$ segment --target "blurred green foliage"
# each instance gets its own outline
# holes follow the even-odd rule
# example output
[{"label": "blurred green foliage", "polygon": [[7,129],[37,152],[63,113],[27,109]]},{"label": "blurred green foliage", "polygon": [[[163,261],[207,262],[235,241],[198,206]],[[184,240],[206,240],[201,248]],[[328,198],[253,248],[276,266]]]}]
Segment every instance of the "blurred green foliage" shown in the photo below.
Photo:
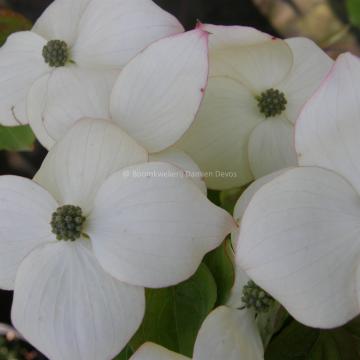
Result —
[{"label": "blurred green foliage", "polygon": [[31,22],[22,15],[11,10],[6,8],[0,8],[0,46],[4,44],[8,36],[13,33],[19,31],[29,30],[32,26]]},{"label": "blurred green foliage", "polygon": [[360,28],[360,0],[347,0],[346,4],[347,6],[348,15],[350,22],[352,25],[357,27]]},{"label": "blurred green foliage", "polygon": [[10,127],[0,126],[0,150],[17,151],[25,151],[32,150],[35,139],[35,137],[30,127],[25,125],[25,126]]}]

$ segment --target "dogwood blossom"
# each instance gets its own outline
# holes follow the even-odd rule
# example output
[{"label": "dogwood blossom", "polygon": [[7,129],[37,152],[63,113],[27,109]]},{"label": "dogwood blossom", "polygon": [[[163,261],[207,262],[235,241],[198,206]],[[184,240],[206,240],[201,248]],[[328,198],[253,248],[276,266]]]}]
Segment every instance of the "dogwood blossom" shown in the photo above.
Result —
[{"label": "dogwood blossom", "polygon": [[[71,113],[72,117],[62,117],[63,113],[68,111],[66,102],[59,103],[56,94],[50,92],[43,87],[31,92],[29,99],[29,113],[30,123],[37,137],[45,147],[50,148],[58,141],[73,123],[83,116],[107,118],[117,124],[150,152],[158,152],[175,143],[189,127],[193,121],[198,110],[207,83],[208,69],[208,32],[198,29],[160,40],[151,45],[137,56],[125,66],[116,82],[111,95],[92,102],[91,94],[84,92],[86,100],[76,101],[77,114]],[[92,109],[100,101],[107,109],[106,113],[100,114]],[[49,101],[53,104],[50,108],[56,110],[57,114],[56,118],[48,118]],[[43,103],[38,99],[45,98]]]},{"label": "dogwood blossom", "polygon": [[237,246],[237,261],[256,282],[280,301],[295,318],[312,327],[329,328],[342,325],[360,313],[359,301],[360,209],[360,166],[358,140],[360,136],[360,81],[360,60],[350,54],[340,56],[325,81],[303,110],[296,126],[296,147],[301,167],[287,170],[262,187],[252,198],[242,219],[239,240]]},{"label": "dogwood blossom", "polygon": [[35,24],[32,30],[11,35],[0,51],[0,124],[13,126],[28,123],[27,105],[31,113],[41,104],[46,110],[41,113],[43,123],[52,124],[59,122],[68,124],[81,116],[108,117],[108,108],[106,102],[119,72],[129,60],[148,45],[161,38],[182,32],[183,28],[174,17],[161,9],[150,0],[55,0],[45,11]]},{"label": "dogwood blossom", "polygon": [[217,247],[235,226],[232,217],[223,210],[210,203],[192,181],[183,177],[183,170],[165,162],[148,162],[148,152],[113,123],[103,120],[83,119],[78,122],[48,154],[34,181],[14,176],[0,176],[0,288],[14,290],[12,319],[15,326],[24,337],[48,357],[55,360],[97,360],[114,358],[131,338],[142,321],[144,310],[144,287],[165,287],[187,279],[195,272],[205,253]]},{"label": "dogwood blossom", "polygon": [[[264,359],[264,350],[260,336],[250,313],[221,306],[211,312],[205,320],[199,332],[194,349],[193,360],[218,360],[222,359],[231,360],[255,360]],[[166,349],[158,345],[151,343],[145,343],[131,358],[131,360],[189,360],[189,358]]]},{"label": "dogwood blossom", "polygon": [[[293,142],[293,125],[301,108],[318,86],[330,69],[333,61],[310,40],[303,38],[281,40],[251,28],[235,26],[200,25],[200,28],[210,33],[210,75],[208,89],[196,121],[176,146],[188,153],[203,170],[214,175],[207,178],[208,187],[216,189],[224,189],[244,185],[259,177],[288,166],[296,165],[296,155]],[[227,177],[227,173],[236,175]]]}]

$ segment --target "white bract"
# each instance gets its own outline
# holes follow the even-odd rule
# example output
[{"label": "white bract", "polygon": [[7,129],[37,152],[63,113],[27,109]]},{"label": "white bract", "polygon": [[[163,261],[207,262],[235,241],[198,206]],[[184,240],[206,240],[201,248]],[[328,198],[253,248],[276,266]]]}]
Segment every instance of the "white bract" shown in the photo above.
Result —
[{"label": "white bract", "polygon": [[330,69],[333,61],[310,40],[303,38],[294,38],[283,41],[251,28],[235,26],[200,25],[200,28],[211,33],[210,38],[210,75],[208,88],[198,116],[190,129],[176,146],[188,153],[199,165],[202,170],[213,174],[207,177],[208,187],[216,189],[225,189],[243,185],[279,169],[296,164],[296,155],[293,142],[293,125],[301,108],[318,86]]},{"label": "white bract", "polygon": [[316,327],[329,328],[342,325],[360,313],[359,271],[360,267],[360,167],[359,145],[360,131],[360,60],[349,54],[340,56],[325,81],[303,110],[296,125],[296,149],[301,167],[287,170],[262,187],[253,197],[242,219],[239,241],[237,245],[237,261],[257,283],[280,301],[295,318],[307,325]]},{"label": "white bract", "polygon": [[[260,336],[252,317],[250,313],[246,311],[241,311],[222,306],[216,309],[208,315],[201,328],[197,337],[194,349],[193,360],[259,360],[264,359],[264,350]],[[173,352],[153,343],[145,343],[131,358],[131,360],[189,360],[189,358]]]},{"label": "white bract", "polygon": [[[183,170],[164,162],[148,162],[148,153],[116,125],[106,120],[83,119],[79,121],[49,153],[33,181],[15,176],[0,176],[0,288],[15,290],[12,317],[15,326],[26,339],[52,360],[107,360],[117,355],[130,339],[142,321],[144,310],[144,287],[165,287],[185,280],[195,272],[205,254],[218,246],[235,225],[231,216],[208,201],[192,181],[183,177]],[[76,217],[71,206],[79,207]]]},{"label": "white bract", "polygon": [[34,118],[34,110],[42,105],[41,119],[32,119],[32,121],[42,121],[51,134],[57,135],[60,127],[64,136],[64,130],[82,116],[107,117],[109,112],[107,102],[117,76],[126,63],[140,51],[156,40],[171,35],[182,32],[183,28],[174,17],[161,9],[150,0],[55,0],[45,11],[30,31],[16,33],[10,36],[5,44],[0,50],[0,124],[11,126],[28,123],[27,108]]},{"label": "white bract", "polygon": [[[208,70],[208,34],[202,30],[198,29],[159,40],[140,53],[124,67],[116,81],[112,94],[100,99],[93,100],[88,90],[84,91],[85,99],[73,99],[78,113],[71,113],[71,118],[62,116],[63,112],[68,112],[68,104],[64,102],[60,103],[56,100],[58,96],[56,92],[51,95],[44,87],[34,88],[29,97],[29,115],[31,125],[37,137],[45,147],[49,148],[65,133],[69,126],[81,117],[103,118],[108,119],[117,124],[150,152],[158,152],[174,144],[190,126],[194,119],[200,105],[207,82]],[[37,101],[47,95],[50,100],[56,102],[57,117],[44,122],[49,105],[46,101],[42,103]],[[96,101],[100,101],[102,108],[106,107],[106,113],[99,113],[92,108],[97,106]],[[68,94],[68,88],[62,89]]]}]

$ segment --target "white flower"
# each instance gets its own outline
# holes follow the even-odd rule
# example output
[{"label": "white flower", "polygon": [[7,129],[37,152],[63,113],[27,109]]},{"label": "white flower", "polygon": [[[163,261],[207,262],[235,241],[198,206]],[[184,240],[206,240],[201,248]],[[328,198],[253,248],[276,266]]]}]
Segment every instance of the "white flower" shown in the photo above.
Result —
[{"label": "white flower", "polygon": [[183,31],[182,27],[174,17],[161,9],[150,0],[55,0],[45,11],[33,27],[32,31],[20,32],[11,35],[0,51],[0,124],[13,126],[28,122],[26,101],[29,94],[28,108],[30,112],[41,104],[47,109],[42,114],[42,120],[50,126],[52,132],[57,132],[57,125],[61,128],[79,118],[78,114],[96,117],[108,117],[107,101],[116,77],[125,64],[139,52],[154,41]]},{"label": "white flower", "polygon": [[[205,320],[200,330],[195,344],[193,360],[259,360],[264,359],[264,350],[260,336],[250,313],[246,311],[241,311],[222,306],[211,312]],[[146,343],[132,356],[131,360],[189,360],[189,358],[175,353],[153,343]]]},{"label": "white flower", "polygon": [[[243,185],[257,178],[282,168],[296,164],[296,156],[293,143],[293,125],[301,108],[320,83],[331,67],[333,61],[309,39],[295,38],[283,41],[248,27],[201,25],[202,29],[210,32],[210,75],[208,89],[196,121],[177,146],[189,154],[199,165],[202,170],[214,174],[207,178],[208,187],[216,189],[225,189]],[[236,172],[236,176],[218,176],[216,171]]]},{"label": "white flower", "polygon": [[33,181],[15,176],[0,176],[0,288],[14,290],[12,319],[15,326],[24,337],[48,357],[55,360],[105,360],[114,357],[125,346],[141,323],[144,311],[144,287],[165,287],[183,281],[195,272],[205,254],[219,245],[235,225],[230,215],[209,202],[199,189],[175,166],[159,162],[147,162],[148,153],[117,126],[109,121],[84,119],[76,124],[62,140],[53,147]]},{"label": "white flower", "polygon": [[[156,42],[139,54],[125,66],[116,82],[111,96],[93,99],[91,93],[84,91],[84,99],[74,99],[74,106],[77,110],[77,114],[71,113],[71,117],[62,116],[69,111],[67,102],[59,102],[57,92],[51,93],[43,87],[37,91],[32,91],[29,97],[29,103],[34,105],[29,107],[30,123],[37,137],[45,147],[50,148],[57,140],[61,138],[71,125],[81,117],[102,118],[108,119],[117,124],[150,152],[157,152],[174,144],[190,126],[194,119],[200,105],[207,82],[208,70],[208,33],[198,29],[166,38]],[[101,108],[107,107],[106,113],[99,114],[96,108],[101,101]],[[57,116],[49,119],[47,114],[49,109]],[[41,104],[38,99],[46,96],[46,101]],[[68,94],[67,87],[62,90]],[[83,79],[86,87],[87,79]]]},{"label": "white flower", "polygon": [[307,325],[315,327],[328,328],[342,325],[360,313],[359,271],[360,241],[360,160],[359,154],[360,122],[360,60],[349,54],[340,56],[325,81],[303,110],[296,125],[296,147],[301,167],[288,170],[265,185],[255,194],[247,208],[242,220],[239,240],[237,246],[237,261],[254,281],[280,301],[295,318]]}]

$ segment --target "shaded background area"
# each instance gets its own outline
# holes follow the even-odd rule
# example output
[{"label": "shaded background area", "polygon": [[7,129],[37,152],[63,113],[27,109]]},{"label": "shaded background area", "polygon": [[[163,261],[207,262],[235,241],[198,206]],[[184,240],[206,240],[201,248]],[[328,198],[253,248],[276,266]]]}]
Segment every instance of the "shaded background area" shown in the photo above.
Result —
[{"label": "shaded background area", "polygon": [[[192,29],[198,20],[209,23],[228,25],[244,25],[253,27],[276,36],[286,37],[303,35],[312,38],[330,54],[333,58],[339,53],[349,50],[356,54],[360,54],[358,42],[360,38],[360,32],[350,23],[342,0],[188,0],[155,0],[161,7],[175,15],[187,29]],[[0,151],[0,175],[11,174],[32,177],[41,163],[47,152],[37,143],[32,151],[19,153]],[[42,12],[51,2],[50,0],[0,0],[0,10],[6,7],[22,14],[33,22],[37,19]],[[0,333],[7,333],[9,338],[0,340],[0,360],[23,359],[32,360],[45,358],[33,351],[27,349],[20,357],[14,353],[18,353],[18,343],[12,341],[14,334],[0,327]],[[0,323],[10,324],[10,311],[12,299],[12,292],[0,291]],[[5,341],[10,352],[2,352]]]}]

